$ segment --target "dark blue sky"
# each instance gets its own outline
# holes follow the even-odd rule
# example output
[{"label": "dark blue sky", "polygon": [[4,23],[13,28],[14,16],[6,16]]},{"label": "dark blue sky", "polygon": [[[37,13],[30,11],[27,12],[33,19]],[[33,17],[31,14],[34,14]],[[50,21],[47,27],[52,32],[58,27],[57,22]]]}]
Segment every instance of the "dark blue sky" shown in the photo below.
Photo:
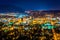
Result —
[{"label": "dark blue sky", "polygon": [[22,8],[26,10],[32,10],[30,9],[35,10],[60,10],[60,0],[0,0],[0,5],[11,5],[15,6],[19,8]]}]

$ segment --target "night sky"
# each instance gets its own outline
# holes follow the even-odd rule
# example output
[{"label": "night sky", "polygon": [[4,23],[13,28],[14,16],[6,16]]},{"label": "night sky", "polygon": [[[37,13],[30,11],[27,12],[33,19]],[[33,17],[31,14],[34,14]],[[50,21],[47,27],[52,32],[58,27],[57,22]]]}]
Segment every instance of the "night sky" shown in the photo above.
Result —
[{"label": "night sky", "polygon": [[21,8],[27,10],[60,10],[60,0],[0,0],[0,5],[4,5],[5,7],[5,5],[10,6],[8,5],[13,6],[11,5],[18,7],[16,8]]}]

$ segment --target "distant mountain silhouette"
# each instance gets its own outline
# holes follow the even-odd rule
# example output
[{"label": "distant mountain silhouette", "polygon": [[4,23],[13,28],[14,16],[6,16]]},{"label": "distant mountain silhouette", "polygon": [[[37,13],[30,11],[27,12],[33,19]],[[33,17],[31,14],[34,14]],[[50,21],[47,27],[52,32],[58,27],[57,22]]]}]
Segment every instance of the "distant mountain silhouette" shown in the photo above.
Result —
[{"label": "distant mountain silhouette", "polygon": [[24,9],[20,8],[22,7],[17,7],[13,5],[0,5],[0,13],[11,12],[24,12]]},{"label": "distant mountain silhouette", "polygon": [[54,14],[56,16],[60,16],[60,10],[46,10],[38,11],[40,10],[34,11],[34,10],[30,12],[32,13],[29,13],[30,15],[36,17],[40,16],[44,16],[46,14]]},{"label": "distant mountain silhouette", "polygon": [[42,12],[53,13],[51,12],[58,13],[60,12],[60,10],[43,10]]}]

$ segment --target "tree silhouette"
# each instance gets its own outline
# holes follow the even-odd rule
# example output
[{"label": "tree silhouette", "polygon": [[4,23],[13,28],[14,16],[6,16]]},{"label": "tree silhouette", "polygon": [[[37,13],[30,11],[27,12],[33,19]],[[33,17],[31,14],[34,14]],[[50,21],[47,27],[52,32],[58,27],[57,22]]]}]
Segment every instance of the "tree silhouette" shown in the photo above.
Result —
[{"label": "tree silhouette", "polygon": [[3,26],[5,24],[2,22],[0,22],[0,26]]}]

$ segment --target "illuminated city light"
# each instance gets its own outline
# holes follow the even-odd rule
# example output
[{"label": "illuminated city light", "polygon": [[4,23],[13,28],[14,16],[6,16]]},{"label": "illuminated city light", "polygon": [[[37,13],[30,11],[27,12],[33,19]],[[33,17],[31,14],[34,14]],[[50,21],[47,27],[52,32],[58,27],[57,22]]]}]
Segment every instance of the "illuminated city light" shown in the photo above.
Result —
[{"label": "illuminated city light", "polygon": [[[9,16],[6,18],[6,14],[5,17],[3,17],[4,14],[3,15],[1,15],[2,16],[0,20],[1,23],[0,23],[0,25],[2,28],[1,28],[1,31],[3,31],[3,33],[8,33],[7,35],[10,37],[11,37],[11,35],[13,35],[16,36],[16,37],[14,37],[14,40],[16,37],[20,35],[29,36],[30,37],[30,39],[33,39],[33,36],[35,37],[37,35],[38,35],[37,38],[45,40],[44,39],[48,39],[46,38],[47,35],[51,36],[52,35],[53,37],[51,38],[51,40],[53,39],[58,39],[58,38],[56,38],[55,30],[59,30],[60,31],[60,29],[58,27],[60,27],[60,21],[58,20],[57,17],[52,17],[52,14],[49,14],[48,15],[47,14],[43,16],[39,16],[39,17],[32,16],[27,14],[25,14],[24,13],[23,14],[21,13],[21,14],[14,14],[14,13],[13,14],[7,14]],[[50,33],[51,29],[53,32]],[[32,36],[32,34],[35,34]],[[44,37],[41,37],[41,36],[44,36]],[[9,34],[8,32],[10,32]],[[17,38],[18,39],[19,37]],[[45,32],[47,32],[45,33]],[[57,28],[58,28],[58,29]],[[54,30],[54,31],[53,30]],[[58,32],[58,31],[57,31]],[[54,33],[54,34],[53,34]],[[17,35],[17,36],[16,35]],[[13,38],[12,39],[13,39]]]}]

